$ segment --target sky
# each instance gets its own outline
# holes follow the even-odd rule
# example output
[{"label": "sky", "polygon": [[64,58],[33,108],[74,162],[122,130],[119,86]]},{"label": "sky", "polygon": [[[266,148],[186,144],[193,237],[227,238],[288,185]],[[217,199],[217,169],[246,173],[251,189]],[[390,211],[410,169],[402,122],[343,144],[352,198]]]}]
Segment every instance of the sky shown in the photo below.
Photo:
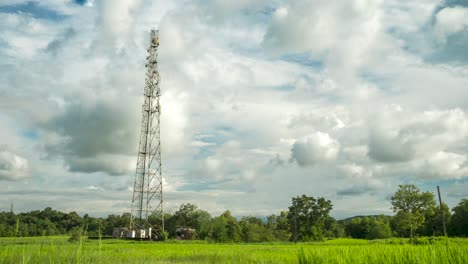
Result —
[{"label": "sky", "polygon": [[147,47],[152,27],[160,32],[159,62],[162,96],[161,135],[165,209],[173,213],[181,203],[194,203],[216,216],[228,209],[236,216],[264,216],[287,209],[293,197],[303,194],[330,199],[334,206],[331,215],[339,219],[356,215],[392,214],[390,198],[400,184],[414,184],[422,190],[437,194],[435,186],[440,186],[443,199],[451,208],[468,195],[468,7],[467,0],[335,0],[251,0],[169,0],[0,0],[0,186],[0,210],[22,212],[50,207],[61,211],[100,216],[129,212],[139,139]]}]

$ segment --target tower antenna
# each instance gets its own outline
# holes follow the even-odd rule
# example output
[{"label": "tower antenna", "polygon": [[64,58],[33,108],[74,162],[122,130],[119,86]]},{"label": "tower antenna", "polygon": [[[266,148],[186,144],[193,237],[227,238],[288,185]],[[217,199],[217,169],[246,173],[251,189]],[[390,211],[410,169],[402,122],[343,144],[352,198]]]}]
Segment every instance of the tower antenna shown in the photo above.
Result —
[{"label": "tower antenna", "polygon": [[137,231],[136,238],[151,238],[153,233],[157,236],[161,235],[164,230],[163,199],[163,189],[161,163],[160,119],[161,112],[160,99],[161,92],[159,84],[160,78],[157,59],[159,42],[159,30],[151,30],[150,39],[150,44],[147,50],[146,76],[144,92],[144,101],[142,107],[142,117],[140,138],[133,193],[130,222],[130,229]]}]

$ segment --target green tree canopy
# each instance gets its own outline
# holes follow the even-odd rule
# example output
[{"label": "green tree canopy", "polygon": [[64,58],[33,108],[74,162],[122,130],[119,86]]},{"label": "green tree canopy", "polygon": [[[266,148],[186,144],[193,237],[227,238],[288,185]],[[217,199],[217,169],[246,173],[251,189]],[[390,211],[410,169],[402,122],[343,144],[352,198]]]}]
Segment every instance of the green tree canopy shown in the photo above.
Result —
[{"label": "green tree canopy", "polygon": [[414,184],[409,184],[407,185],[399,185],[399,188],[391,198],[392,209],[397,213],[395,217],[396,225],[400,228],[400,232],[407,230],[409,230],[409,236],[413,238],[414,231],[420,227],[424,222],[426,217],[434,215],[436,208],[435,199],[433,194],[429,192],[421,192]]},{"label": "green tree canopy", "polygon": [[457,206],[456,206],[452,209],[453,213],[450,223],[450,232],[452,235],[459,236],[468,237],[468,199],[462,199]]},{"label": "green tree canopy", "polygon": [[321,240],[324,234],[324,223],[333,207],[333,206],[330,200],[326,200],[322,197],[315,198],[304,195],[292,198],[292,204],[289,208],[288,219],[293,241],[302,240]]}]

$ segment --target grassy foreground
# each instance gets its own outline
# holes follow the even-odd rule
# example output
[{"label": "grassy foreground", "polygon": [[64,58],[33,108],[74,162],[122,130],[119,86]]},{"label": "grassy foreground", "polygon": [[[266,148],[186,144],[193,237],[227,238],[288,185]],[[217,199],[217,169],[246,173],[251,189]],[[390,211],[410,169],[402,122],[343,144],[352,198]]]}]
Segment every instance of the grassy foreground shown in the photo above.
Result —
[{"label": "grassy foreground", "polygon": [[150,263],[468,263],[468,239],[434,240],[422,241],[421,245],[406,244],[404,240],[386,240],[369,242],[364,240],[346,239],[331,240],[321,243],[304,243],[299,244],[285,243],[257,244],[210,244],[203,242],[185,242],[171,241],[163,243],[127,241],[123,240],[84,240],[73,243],[67,241],[69,237],[38,237],[34,238],[0,238],[0,263],[7,263]]}]

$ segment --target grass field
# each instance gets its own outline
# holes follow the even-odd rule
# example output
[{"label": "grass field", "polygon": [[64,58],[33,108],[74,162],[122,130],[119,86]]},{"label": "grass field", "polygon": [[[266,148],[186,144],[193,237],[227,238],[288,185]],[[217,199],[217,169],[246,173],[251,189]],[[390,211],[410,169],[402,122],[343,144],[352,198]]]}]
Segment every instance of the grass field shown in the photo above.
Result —
[{"label": "grass field", "polygon": [[420,241],[422,245],[411,245],[400,239],[373,241],[350,239],[339,239],[318,243],[304,243],[236,244],[211,244],[203,242],[190,242],[170,241],[162,243],[129,241],[121,240],[83,240],[79,242],[68,242],[68,237],[36,237],[34,238],[0,238],[0,263],[7,263],[150,263],[344,263],[468,263],[468,239],[433,240],[427,239]]}]

